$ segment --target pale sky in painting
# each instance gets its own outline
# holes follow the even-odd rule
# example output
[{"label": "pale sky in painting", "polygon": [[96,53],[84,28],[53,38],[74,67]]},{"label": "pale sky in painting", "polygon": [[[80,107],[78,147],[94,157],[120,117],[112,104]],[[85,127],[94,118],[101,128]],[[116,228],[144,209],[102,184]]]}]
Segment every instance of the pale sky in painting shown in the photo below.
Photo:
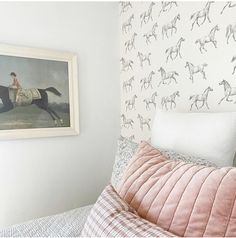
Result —
[{"label": "pale sky in painting", "polygon": [[62,96],[60,97],[55,96],[51,93],[48,93],[50,102],[58,102],[56,103],[65,102],[69,102],[69,96],[68,73],[68,66],[67,62],[62,62],[58,61],[35,59],[0,55],[0,85],[8,86],[13,82],[9,74],[12,72],[16,73],[22,87],[23,88],[41,88],[54,87],[61,92]]}]

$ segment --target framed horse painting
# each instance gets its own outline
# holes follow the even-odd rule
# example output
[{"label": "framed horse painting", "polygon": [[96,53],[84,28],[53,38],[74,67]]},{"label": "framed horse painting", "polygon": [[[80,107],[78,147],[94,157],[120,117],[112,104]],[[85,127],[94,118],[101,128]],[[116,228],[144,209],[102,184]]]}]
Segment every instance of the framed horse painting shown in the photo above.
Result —
[{"label": "framed horse painting", "polygon": [[7,45],[0,45],[0,124],[0,139],[13,139],[58,136],[75,135],[79,134],[78,97],[77,59],[75,54],[64,52],[22,47]]}]

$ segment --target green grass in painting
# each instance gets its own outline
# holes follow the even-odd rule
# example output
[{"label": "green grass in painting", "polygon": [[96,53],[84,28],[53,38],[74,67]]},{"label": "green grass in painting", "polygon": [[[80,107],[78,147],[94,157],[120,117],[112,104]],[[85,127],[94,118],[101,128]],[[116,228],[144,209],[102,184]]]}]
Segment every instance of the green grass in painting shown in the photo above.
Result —
[{"label": "green grass in painting", "polygon": [[69,113],[64,111],[59,111],[55,110],[58,114],[63,120],[64,121],[63,125],[55,126],[54,122],[50,116],[46,111],[40,109],[36,106],[35,105],[31,105],[29,106],[21,107],[17,107],[12,110],[8,112],[0,113],[0,130],[20,129],[41,128],[65,127],[69,127],[70,125]]}]

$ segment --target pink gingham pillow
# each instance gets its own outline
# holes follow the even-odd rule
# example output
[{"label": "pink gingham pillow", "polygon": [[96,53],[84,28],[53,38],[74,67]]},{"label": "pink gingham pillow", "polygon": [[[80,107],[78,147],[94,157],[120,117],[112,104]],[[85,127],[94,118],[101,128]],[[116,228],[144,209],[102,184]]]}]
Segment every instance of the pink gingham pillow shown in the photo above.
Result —
[{"label": "pink gingham pillow", "polygon": [[149,222],[139,217],[136,213],[126,202],[122,200],[111,185],[108,185],[98,199],[96,203],[92,209],[90,214],[84,226],[84,228],[81,234],[82,237],[173,237],[173,235],[168,232],[164,231],[156,225]]}]

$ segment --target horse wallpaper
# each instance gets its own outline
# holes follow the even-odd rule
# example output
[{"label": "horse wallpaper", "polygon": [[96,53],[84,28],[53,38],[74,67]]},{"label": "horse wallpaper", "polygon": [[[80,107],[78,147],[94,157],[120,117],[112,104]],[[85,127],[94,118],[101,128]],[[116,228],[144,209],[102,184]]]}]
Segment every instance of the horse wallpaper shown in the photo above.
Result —
[{"label": "horse wallpaper", "polygon": [[28,58],[4,55],[0,55],[0,96],[1,100],[0,113],[0,130],[22,129],[43,128],[66,127],[70,127],[69,96],[68,63],[66,62],[41,59]]},{"label": "horse wallpaper", "polygon": [[227,111],[236,111],[236,2],[215,2],[211,1],[189,2],[150,2],[120,2],[120,20],[121,56],[120,60],[121,88],[121,121],[122,135],[135,141],[146,140],[150,138],[150,130],[156,107],[168,111]]}]

